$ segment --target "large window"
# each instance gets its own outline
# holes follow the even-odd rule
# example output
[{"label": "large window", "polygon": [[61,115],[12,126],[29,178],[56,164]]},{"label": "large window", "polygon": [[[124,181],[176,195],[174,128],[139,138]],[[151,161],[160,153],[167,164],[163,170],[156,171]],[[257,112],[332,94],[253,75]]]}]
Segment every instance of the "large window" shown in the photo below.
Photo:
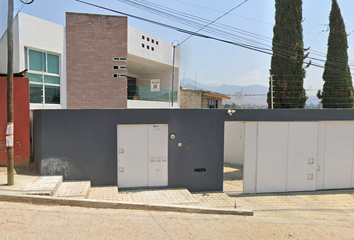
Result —
[{"label": "large window", "polygon": [[59,55],[39,51],[26,48],[26,63],[28,71],[27,76],[29,77],[30,85],[30,103],[58,104],[60,104],[60,86]]}]

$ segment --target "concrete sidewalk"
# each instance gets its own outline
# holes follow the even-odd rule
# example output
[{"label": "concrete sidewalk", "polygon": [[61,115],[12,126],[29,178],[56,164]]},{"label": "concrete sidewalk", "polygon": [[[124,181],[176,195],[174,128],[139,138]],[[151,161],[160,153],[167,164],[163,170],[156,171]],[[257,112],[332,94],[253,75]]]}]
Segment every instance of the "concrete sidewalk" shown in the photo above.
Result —
[{"label": "concrete sidewalk", "polygon": [[244,209],[237,209],[229,196],[223,192],[214,192],[190,193],[186,188],[170,189],[146,189],[122,191],[118,191],[117,186],[107,187],[98,187],[92,188],[84,182],[62,182],[62,177],[56,176],[39,176],[34,163],[28,168],[16,168],[15,181],[14,186],[7,186],[7,175],[5,167],[0,167],[0,201],[7,201],[30,202],[40,204],[47,204],[77,206],[88,207],[111,208],[142,209],[160,211],[171,211],[195,213],[203,213],[228,214],[250,216],[254,215],[252,211]]},{"label": "concrete sidewalk", "polygon": [[[301,192],[256,194],[242,194],[242,167],[225,164],[224,169],[224,192],[194,192],[190,193],[187,189],[147,189],[123,191],[117,191],[117,186],[107,187],[95,187],[91,188],[85,200],[82,193],[78,195],[72,194],[62,198],[56,197],[44,197],[32,196],[32,198],[38,202],[38,198],[45,199],[44,204],[56,204],[60,205],[60,200],[65,201],[70,204],[79,205],[90,207],[95,206],[107,206],[113,208],[128,208],[143,209],[143,206],[151,210],[151,206],[156,207],[160,206],[171,211],[173,207],[177,211],[189,211],[203,209],[225,210],[229,214],[227,211],[239,211],[236,213],[252,213],[248,210],[253,210],[255,216],[264,217],[287,217],[313,219],[323,219],[341,221],[354,221],[354,189]],[[15,186],[6,186],[6,168],[0,168],[0,197],[8,196],[16,201],[15,197],[18,196],[22,199],[26,199],[23,193],[28,186],[39,176],[34,170],[29,173],[16,168],[17,172],[15,176]],[[77,191],[83,191],[79,187]]]}]

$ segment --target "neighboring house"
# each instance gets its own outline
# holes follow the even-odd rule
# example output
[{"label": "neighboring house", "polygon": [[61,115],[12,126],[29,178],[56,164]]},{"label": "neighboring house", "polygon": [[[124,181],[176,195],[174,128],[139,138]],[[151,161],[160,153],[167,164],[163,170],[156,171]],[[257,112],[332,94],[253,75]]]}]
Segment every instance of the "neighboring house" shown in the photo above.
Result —
[{"label": "neighboring house", "polygon": [[[19,72],[27,68],[30,81],[30,109],[93,109],[136,108],[169,108],[172,94],[170,90],[173,59],[173,46],[169,43],[134,28],[127,26],[127,17],[77,13],[66,13],[66,27],[31,16],[19,12],[14,20],[14,72]],[[175,56],[174,87],[177,91],[173,92],[174,102],[173,107],[179,107],[179,80],[180,48],[176,47]],[[5,32],[0,40],[0,72],[7,72],[7,33]]]},{"label": "neighboring house", "polygon": [[191,108],[195,109],[199,108],[206,108],[213,109],[222,108],[222,100],[230,99],[231,97],[222,94],[209,91],[199,90],[194,90],[180,88],[180,108]]}]

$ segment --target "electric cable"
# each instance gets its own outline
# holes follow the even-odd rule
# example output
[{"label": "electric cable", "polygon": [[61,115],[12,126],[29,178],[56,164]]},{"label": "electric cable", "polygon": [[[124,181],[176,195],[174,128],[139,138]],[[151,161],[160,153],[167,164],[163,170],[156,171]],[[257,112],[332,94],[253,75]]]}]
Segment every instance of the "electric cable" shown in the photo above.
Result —
[{"label": "electric cable", "polygon": [[[185,14],[182,12],[178,11],[156,4],[149,2],[145,0],[117,0],[119,1],[139,8],[152,13],[175,20],[182,18],[169,14],[169,12],[175,13],[175,14],[187,16],[189,18],[200,20],[204,23],[208,22],[210,20],[203,19],[189,14]],[[242,39],[249,42],[256,44],[266,46],[267,48],[271,48],[267,45],[265,45],[243,37],[235,37],[234,35],[234,39]],[[179,20],[179,22],[189,26],[196,27],[201,27],[196,23],[191,24],[191,20],[188,24],[187,20]],[[250,36],[254,33],[249,33],[249,32],[233,28],[233,27],[222,25],[224,27],[233,29],[237,31],[241,31],[241,33]],[[231,37],[230,33],[225,32],[218,29],[217,31],[219,36],[221,35],[224,37]],[[337,59],[336,63],[343,65],[348,64],[346,60],[339,59],[338,57],[331,57]],[[216,33],[216,29],[206,29],[204,30],[210,33]],[[284,54],[288,53],[293,55],[293,51],[289,51],[282,49],[283,53]],[[293,47],[286,43],[277,43],[285,46],[287,45]],[[311,57],[308,57],[309,59],[314,60],[318,60],[320,59],[315,59]],[[157,9],[162,9],[168,12],[163,12]],[[311,50],[311,53],[319,51]],[[149,5],[156,7],[154,8],[147,6]],[[263,37],[263,40],[268,39],[265,37]],[[325,60],[319,60],[323,62],[327,60]],[[143,5],[142,2],[143,2],[147,5]],[[350,67],[354,65],[349,64]],[[349,62],[353,62],[350,59]],[[253,34],[256,35],[258,34]]]},{"label": "electric cable", "polygon": [[[212,24],[223,17],[230,13],[232,11],[241,6],[249,0],[246,0],[244,1],[240,4],[230,10],[214,20],[206,25],[195,32],[196,33],[197,33],[202,30],[208,26]],[[180,45],[181,45],[191,37],[195,34],[192,34],[183,41],[182,41]]]},{"label": "electric cable", "polygon": [[[122,12],[94,4],[90,3],[80,0],[74,0],[94,7],[117,13],[148,22],[174,30],[184,33],[189,34],[194,34],[196,36],[204,38],[211,39],[222,42],[234,45],[248,49],[263,53],[274,56],[277,56],[286,59],[290,60],[289,56],[287,56],[279,54],[274,54],[271,49],[266,49],[255,46],[230,41],[205,35],[203,34],[192,32],[192,31],[173,26],[151,20]],[[324,68],[324,66],[315,63],[311,63],[311,65],[317,67]],[[341,71],[337,69],[333,69],[340,73]],[[308,64],[310,63],[304,61],[303,64]]]}]

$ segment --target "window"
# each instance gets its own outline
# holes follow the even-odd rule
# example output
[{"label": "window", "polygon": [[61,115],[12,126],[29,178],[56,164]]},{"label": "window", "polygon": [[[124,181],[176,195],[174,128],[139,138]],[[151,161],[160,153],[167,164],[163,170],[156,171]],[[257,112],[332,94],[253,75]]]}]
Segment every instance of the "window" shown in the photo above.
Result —
[{"label": "window", "polygon": [[148,36],[147,39],[148,42],[150,40]]},{"label": "window", "polygon": [[146,47],[144,46],[146,45],[142,44],[142,48]]},{"label": "window", "polygon": [[218,103],[218,101],[214,99],[207,99],[207,108],[213,109],[217,109],[218,107],[217,101]]},{"label": "window", "polygon": [[126,58],[122,57],[118,58],[119,57],[115,57],[114,59],[113,57],[113,61],[126,61]]},{"label": "window", "polygon": [[113,69],[126,69],[126,66],[113,66]]},{"label": "window", "polygon": [[156,45],[158,45],[158,41],[156,41]]},{"label": "window", "polygon": [[146,37],[142,35],[142,39],[144,40],[145,38]]},{"label": "window", "polygon": [[149,48],[148,44],[146,48],[149,49]]},{"label": "window", "polygon": [[154,47],[151,47],[151,50],[154,51]]},{"label": "window", "polygon": [[30,91],[30,103],[56,104],[60,104],[60,86],[59,55],[49,53],[35,50],[31,49],[26,49],[25,52],[26,56],[26,60],[28,71],[27,76],[29,77],[30,85],[29,83]]},{"label": "window", "polygon": [[151,42],[154,43],[154,39],[151,39]]},{"label": "window", "polygon": [[122,78],[127,76],[124,74],[113,74],[113,77],[117,78],[121,77]]}]

